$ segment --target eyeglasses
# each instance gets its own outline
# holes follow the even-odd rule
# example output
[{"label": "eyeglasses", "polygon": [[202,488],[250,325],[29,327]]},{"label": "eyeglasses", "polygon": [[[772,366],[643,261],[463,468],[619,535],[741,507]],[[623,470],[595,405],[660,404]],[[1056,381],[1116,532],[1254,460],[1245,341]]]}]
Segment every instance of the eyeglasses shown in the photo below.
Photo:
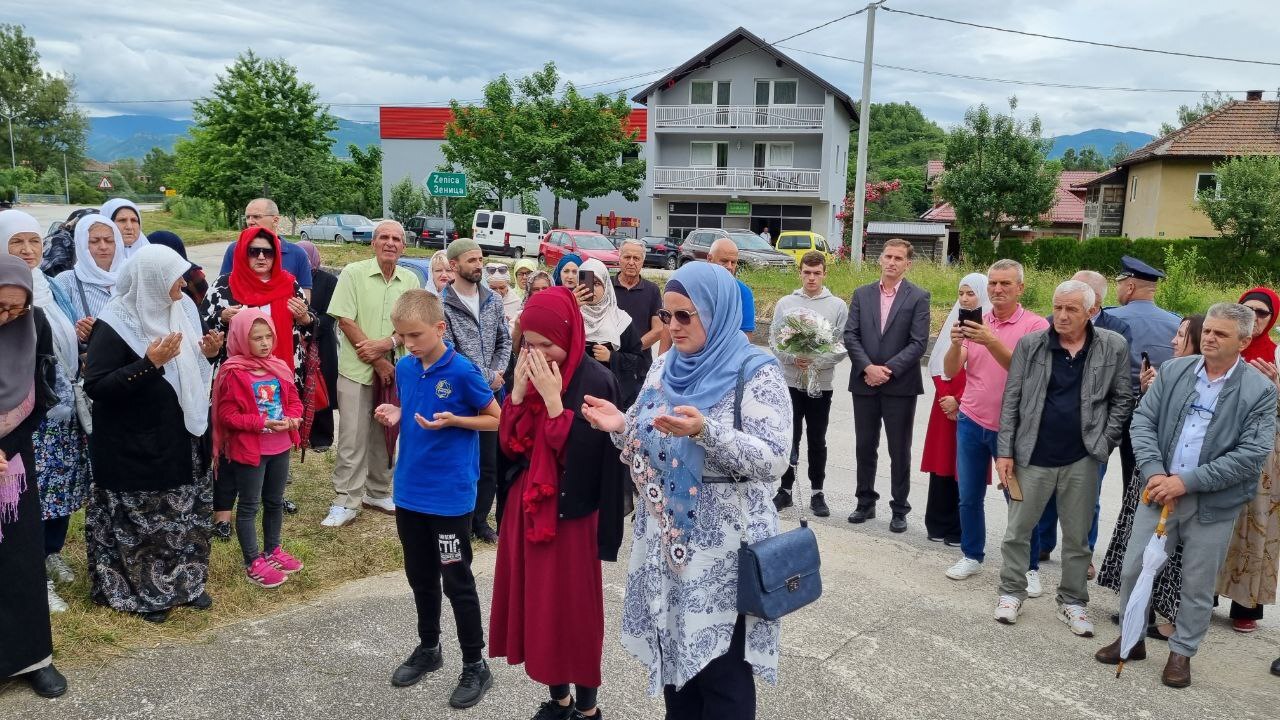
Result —
[{"label": "eyeglasses", "polygon": [[258,214],[248,214],[244,216],[245,221],[254,222],[273,217],[279,217],[278,215]]},{"label": "eyeglasses", "polygon": [[275,252],[274,248],[254,247],[250,246],[247,251],[248,256],[252,258],[274,258]]},{"label": "eyeglasses", "polygon": [[679,324],[683,326],[687,326],[691,324],[694,316],[698,315],[698,311],[678,310],[673,312],[665,309],[660,309],[657,313],[660,322],[664,325],[670,324],[673,319]]},{"label": "eyeglasses", "polygon": [[504,276],[508,275],[508,268],[504,265],[499,265],[497,266],[487,266],[485,269],[486,274],[492,276]]},{"label": "eyeglasses", "polygon": [[1255,316],[1260,319],[1264,319],[1269,317],[1273,314],[1271,311],[1264,308],[1252,307],[1250,309],[1254,312]]}]

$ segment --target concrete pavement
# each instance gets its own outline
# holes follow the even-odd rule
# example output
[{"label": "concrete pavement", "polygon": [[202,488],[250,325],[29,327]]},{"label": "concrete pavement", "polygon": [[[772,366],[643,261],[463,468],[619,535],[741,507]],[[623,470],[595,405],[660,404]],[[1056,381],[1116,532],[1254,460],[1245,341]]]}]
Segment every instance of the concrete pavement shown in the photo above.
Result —
[{"label": "concrete pavement", "polygon": [[[825,594],[819,602],[784,620],[781,686],[760,688],[760,718],[953,718],[1274,718],[1280,680],[1268,674],[1268,666],[1280,653],[1280,625],[1273,616],[1251,637],[1235,634],[1220,611],[1193,667],[1193,687],[1181,691],[1164,688],[1158,680],[1166,649],[1154,640],[1147,646],[1153,659],[1128,665],[1121,679],[1091,656],[1117,633],[1106,618],[1118,605],[1113,592],[1091,586],[1098,638],[1075,638],[1053,614],[1058,558],[1042,566],[1046,596],[1029,601],[1017,626],[1000,626],[992,618],[999,564],[998,542],[1005,525],[1004,503],[993,495],[988,502],[988,564],[980,575],[959,584],[942,576],[959,551],[926,541],[922,521],[928,478],[913,472],[913,510],[906,535],[888,533],[888,513],[860,527],[845,522],[854,502],[851,401],[847,392],[836,392],[831,428],[828,497],[834,516],[813,523],[822,548]],[[73,689],[62,699],[45,702],[15,683],[0,689],[0,717],[29,719],[196,718],[431,718],[455,716],[446,703],[461,664],[447,604],[444,617],[446,667],[411,689],[392,689],[387,679],[415,643],[413,603],[400,572],[352,582],[318,601],[271,616],[233,624],[187,645],[138,650],[103,667],[67,669]],[[617,639],[626,563],[605,564],[606,640],[601,706],[609,718],[654,718],[662,715],[661,702],[644,695],[645,671],[624,652]],[[517,720],[530,717],[544,694],[520,670],[498,663],[495,687],[479,706],[456,716]],[[1121,501],[1118,473],[1113,469],[1105,482],[1099,562]],[[496,554],[482,551],[475,563],[482,600],[487,604]],[[931,395],[924,397],[916,417],[915,454],[918,462]],[[881,486],[888,488],[887,467],[880,467]],[[786,511],[786,526],[794,526],[794,512]],[[836,377],[847,377],[847,362]]]}]

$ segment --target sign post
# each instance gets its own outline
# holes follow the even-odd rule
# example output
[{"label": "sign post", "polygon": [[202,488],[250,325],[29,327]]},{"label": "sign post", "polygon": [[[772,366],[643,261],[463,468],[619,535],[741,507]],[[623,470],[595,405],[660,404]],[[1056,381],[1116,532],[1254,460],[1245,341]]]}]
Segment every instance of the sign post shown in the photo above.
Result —
[{"label": "sign post", "polygon": [[[429,174],[424,181],[424,187],[428,195],[441,198],[443,219],[448,220],[447,204],[449,197],[467,197],[467,178],[465,173],[445,172],[436,171]],[[442,230],[444,248],[448,247],[449,240],[446,222],[444,231]]]}]

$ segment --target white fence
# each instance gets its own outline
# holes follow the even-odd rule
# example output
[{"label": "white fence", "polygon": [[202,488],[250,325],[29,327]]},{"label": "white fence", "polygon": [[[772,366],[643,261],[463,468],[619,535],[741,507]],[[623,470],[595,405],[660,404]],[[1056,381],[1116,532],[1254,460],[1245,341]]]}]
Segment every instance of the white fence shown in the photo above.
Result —
[{"label": "white fence", "polygon": [[820,188],[820,170],[814,169],[729,167],[654,167],[653,172],[653,187],[657,190],[737,190],[766,193],[789,194],[817,193]]},{"label": "white fence", "polygon": [[656,124],[658,128],[685,127],[733,128],[737,127],[758,128],[802,128],[822,129],[825,108],[820,105],[723,106],[711,105],[692,105],[688,106],[656,106]]}]

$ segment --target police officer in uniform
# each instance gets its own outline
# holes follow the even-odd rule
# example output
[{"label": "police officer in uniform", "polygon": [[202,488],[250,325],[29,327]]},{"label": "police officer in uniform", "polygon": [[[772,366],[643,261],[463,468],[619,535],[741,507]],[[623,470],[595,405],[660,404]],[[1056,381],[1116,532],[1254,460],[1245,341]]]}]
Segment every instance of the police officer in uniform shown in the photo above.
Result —
[{"label": "police officer in uniform", "polygon": [[[1165,277],[1164,273],[1137,259],[1126,255],[1121,259],[1122,271],[1117,278],[1117,299],[1121,306],[1105,309],[1108,315],[1128,324],[1130,335],[1131,378],[1135,397],[1138,397],[1143,352],[1147,354],[1152,366],[1156,367],[1173,356],[1171,342],[1181,322],[1180,316],[1156,306],[1154,299],[1158,280]],[[1127,423],[1120,447],[1123,478],[1126,488],[1131,480],[1135,464]]]}]

